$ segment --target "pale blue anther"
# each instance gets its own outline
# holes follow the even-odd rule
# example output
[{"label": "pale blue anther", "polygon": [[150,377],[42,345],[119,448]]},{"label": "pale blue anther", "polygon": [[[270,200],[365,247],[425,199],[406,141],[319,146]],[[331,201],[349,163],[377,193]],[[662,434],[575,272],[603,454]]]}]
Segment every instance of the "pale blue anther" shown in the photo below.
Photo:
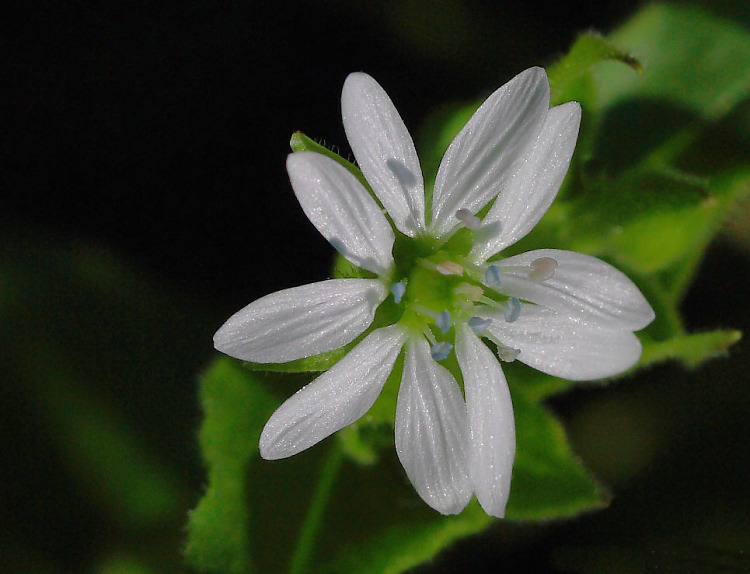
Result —
[{"label": "pale blue anther", "polygon": [[485,319],[478,317],[471,317],[468,322],[468,324],[477,334],[482,335],[486,331],[488,327],[491,323],[491,319]]},{"label": "pale blue anther", "polygon": [[451,316],[449,311],[445,310],[435,315],[435,323],[442,333],[446,333],[450,330],[451,324]]},{"label": "pale blue anther", "polygon": [[399,281],[399,282],[392,284],[390,288],[390,292],[392,293],[395,303],[399,304],[401,302],[402,298],[406,291],[406,287],[404,283]]},{"label": "pale blue anther", "polygon": [[521,311],[521,304],[518,298],[512,298],[508,299],[504,316],[506,322],[511,323],[516,321],[520,315]]},{"label": "pale blue anther", "polygon": [[484,285],[491,287],[500,287],[501,283],[500,273],[498,267],[494,265],[490,265],[487,269],[485,273],[484,280]]},{"label": "pale blue anther", "polygon": [[431,346],[431,354],[432,358],[436,361],[441,361],[447,358],[451,351],[453,347],[450,343],[446,342],[439,342]]}]

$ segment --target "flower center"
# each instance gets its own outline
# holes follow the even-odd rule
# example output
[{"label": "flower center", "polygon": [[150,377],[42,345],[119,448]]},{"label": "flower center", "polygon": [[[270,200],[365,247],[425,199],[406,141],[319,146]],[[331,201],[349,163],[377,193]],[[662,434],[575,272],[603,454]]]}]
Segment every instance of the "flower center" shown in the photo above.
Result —
[{"label": "flower center", "polygon": [[[394,253],[400,278],[389,286],[394,302],[401,310],[399,322],[416,336],[424,336],[431,344],[433,359],[440,361],[448,357],[453,347],[454,336],[453,327],[458,323],[467,323],[478,335],[487,337],[497,345],[499,359],[512,362],[519,354],[518,350],[503,345],[488,329],[495,319],[511,324],[518,320],[523,311],[520,298],[502,294],[503,275],[507,273],[525,277],[536,282],[547,281],[554,276],[558,263],[555,259],[548,257],[537,258],[527,265],[507,265],[500,261],[482,265],[467,261],[465,247],[449,242],[435,246],[419,238],[401,244],[401,248]],[[459,210],[456,215],[470,234],[481,226],[481,220],[467,211]],[[487,306],[501,313],[501,319],[486,317]]]}]

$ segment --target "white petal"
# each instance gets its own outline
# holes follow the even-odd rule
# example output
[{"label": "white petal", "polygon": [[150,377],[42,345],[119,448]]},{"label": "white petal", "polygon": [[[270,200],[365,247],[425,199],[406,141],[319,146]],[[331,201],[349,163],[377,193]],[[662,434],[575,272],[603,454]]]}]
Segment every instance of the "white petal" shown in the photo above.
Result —
[{"label": "white petal", "polygon": [[441,162],[436,179],[433,196],[431,231],[434,236],[442,236],[458,223],[455,214],[461,208],[475,214],[505,187],[536,140],[549,107],[549,86],[545,71],[540,68],[530,68],[517,76],[493,93],[482,105],[452,142]]},{"label": "white petal", "polygon": [[469,459],[469,467],[472,484],[478,500],[487,514],[503,518],[510,491],[511,477],[516,444],[513,408],[507,383],[500,365],[492,352],[480,340],[467,325],[463,324],[456,330],[456,353],[463,377],[470,432],[471,453]]},{"label": "white petal", "polygon": [[[501,286],[497,289],[504,294],[539,304],[572,317],[614,328],[638,330],[649,324],[655,316],[653,310],[633,282],[612,266],[594,257],[569,251],[542,249],[528,252],[502,260],[496,263],[501,275]],[[508,269],[517,266],[527,267],[533,260],[544,257],[554,258],[558,264],[552,278],[542,281],[529,280],[527,269]]]},{"label": "white petal", "polygon": [[413,237],[424,230],[424,189],[423,176],[413,141],[395,107],[386,92],[373,78],[363,73],[352,73],[346,79],[342,94],[342,116],[347,138],[364,176],[400,231],[408,236]]},{"label": "white petal", "polygon": [[498,197],[484,219],[481,230],[475,234],[476,243],[470,255],[481,262],[525,236],[538,222],[552,203],[567,172],[576,143],[581,117],[581,108],[577,102],[570,102],[551,109],[547,114],[536,142],[517,173]]},{"label": "white petal", "polygon": [[376,308],[385,298],[388,292],[384,284],[377,280],[363,279],[334,279],[284,290],[262,297],[233,315],[213,336],[216,349],[230,356],[249,361],[273,363],[285,362],[337,349],[350,342],[366,329],[372,322]]},{"label": "white petal", "polygon": [[641,343],[630,330],[602,327],[597,323],[580,319],[574,319],[541,306],[522,304],[521,313],[514,323],[506,323],[500,314],[486,314],[493,319],[487,331],[506,346],[520,350],[518,360],[545,373],[570,380],[592,380],[610,377],[624,372],[637,362],[641,354]]},{"label": "white petal", "polygon": [[468,433],[465,404],[458,385],[450,373],[431,358],[428,344],[423,338],[408,341],[403,375],[398,397],[395,425],[395,437],[397,454],[410,480],[419,494],[427,504],[443,514],[456,514],[466,506],[472,494],[467,465]]},{"label": "white petal", "polygon": [[375,201],[351,173],[332,159],[314,152],[300,152],[289,155],[287,162],[287,169],[296,195],[306,215],[326,239],[345,257],[353,264],[378,274],[384,274],[393,263],[392,250],[394,239],[393,230]]},{"label": "white petal", "polygon": [[329,370],[301,389],[278,408],[266,424],[260,438],[260,454],[264,459],[273,460],[288,457],[301,452],[362,417],[371,407],[379,395],[390,373],[403,344],[405,336],[400,327],[395,325],[374,331]]}]

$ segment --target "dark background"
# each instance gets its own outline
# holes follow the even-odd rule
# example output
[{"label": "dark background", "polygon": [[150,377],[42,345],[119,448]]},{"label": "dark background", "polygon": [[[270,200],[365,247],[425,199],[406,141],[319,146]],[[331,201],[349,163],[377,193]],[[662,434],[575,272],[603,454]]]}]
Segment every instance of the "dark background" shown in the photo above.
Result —
[{"label": "dark background", "polygon": [[246,2],[110,3],[89,6],[65,1],[44,9],[20,8],[7,24],[2,50],[6,60],[0,169],[3,214],[22,225],[104,244],[148,268],[149,272],[182,291],[223,303],[228,311],[281,285],[299,284],[321,273],[320,260],[329,258],[328,248],[297,207],[283,167],[290,135],[296,129],[348,151],[339,113],[340,90],[348,72],[366,70],[386,88],[412,131],[432,108],[446,102],[474,98],[495,88],[526,67],[548,63],[567,49],[579,31],[592,27],[605,31],[633,8],[601,2],[432,2],[425,0],[360,3],[340,1]]},{"label": "dark background", "polygon": [[[545,65],[566,51],[580,30],[608,31],[638,7],[634,3],[452,0],[263,2],[236,2],[16,4],[5,12],[0,37],[1,126],[0,151],[0,286],[22,302],[23,313],[0,315],[0,395],[6,408],[0,426],[3,467],[0,515],[0,555],[10,572],[88,572],[115,548],[137,553],[154,536],[170,558],[152,557],[166,572],[178,567],[186,512],[197,501],[205,481],[195,440],[200,419],[195,375],[213,358],[211,335],[230,314],[264,293],[325,278],[333,252],[299,210],[284,169],[290,134],[297,129],[348,152],[339,112],[340,89],[348,72],[365,70],[385,86],[412,132],[435,106],[484,95],[530,65]],[[591,390],[563,398],[554,405],[569,422],[576,449],[618,493],[611,509],[572,523],[548,525],[508,537],[503,527],[483,539],[463,542],[425,571],[538,571],[550,563],[551,546],[568,546],[555,563],[575,563],[579,544],[599,544],[587,559],[645,561],[655,552],[667,567],[676,547],[635,547],[640,533],[670,528],[670,521],[696,523],[715,506],[711,493],[721,490],[724,510],[746,504],[747,464],[729,462],[745,456],[735,450],[750,434],[735,405],[747,403],[747,390],[716,394],[710,384],[744,376],[744,364],[733,361],[691,375],[672,365],[654,370],[648,383],[638,380],[603,393]],[[56,444],[45,393],[60,381],[28,368],[28,362],[50,360],[49,348],[112,409],[180,476],[184,507],[156,531],[135,532],[102,507]],[[721,243],[713,248],[684,309],[691,328],[742,327],[749,324],[747,305],[737,308],[732,297],[716,297],[717,283],[728,293],[746,293],[749,287],[745,252]],[[608,447],[585,442],[604,425],[609,437],[628,432],[661,435],[663,427],[679,423],[686,428],[678,443],[656,444],[660,462],[621,473]],[[684,565],[714,558],[690,541],[677,561]],[[75,273],[75,264],[117,260],[113,268],[86,270],[86,283]],[[125,279],[111,286],[121,267],[150,287]],[[675,380],[688,387],[696,400],[682,404],[685,387],[674,387]],[[96,272],[108,279],[99,298]],[[651,410],[623,408],[650,403]]]}]

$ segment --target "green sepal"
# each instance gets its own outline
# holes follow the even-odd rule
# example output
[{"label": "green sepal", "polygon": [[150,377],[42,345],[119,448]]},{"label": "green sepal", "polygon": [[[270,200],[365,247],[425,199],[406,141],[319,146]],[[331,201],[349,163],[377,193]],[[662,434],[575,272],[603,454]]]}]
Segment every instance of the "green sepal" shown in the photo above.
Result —
[{"label": "green sepal", "polygon": [[293,373],[316,372],[326,371],[343,357],[361,338],[361,337],[341,348],[328,352],[304,358],[282,363],[260,363],[244,361],[241,363],[245,368],[251,371],[285,373]]},{"label": "green sepal", "polygon": [[372,193],[371,189],[358,166],[344,158],[332,150],[318,143],[300,131],[297,131],[292,134],[290,141],[290,146],[293,152],[312,151],[326,156],[332,159],[341,165],[354,175],[367,190]]}]

